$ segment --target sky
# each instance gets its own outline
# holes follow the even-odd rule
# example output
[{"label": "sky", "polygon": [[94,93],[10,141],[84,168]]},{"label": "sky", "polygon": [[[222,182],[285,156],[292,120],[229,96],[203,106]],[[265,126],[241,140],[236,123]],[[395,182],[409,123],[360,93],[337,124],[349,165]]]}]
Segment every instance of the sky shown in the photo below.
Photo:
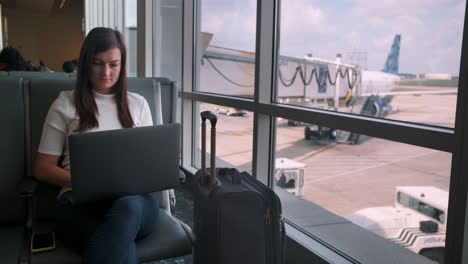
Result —
[{"label": "sky", "polygon": [[[393,40],[396,34],[401,34],[401,42],[399,72],[404,73],[449,73],[457,76],[459,72],[465,5],[465,0],[343,0],[339,1],[321,0],[282,0],[280,14],[280,54],[301,58],[309,53],[318,58],[334,60],[337,53],[342,53],[345,61],[351,52],[365,52],[367,58],[365,64],[369,70],[382,70]],[[214,34],[211,45],[247,51],[255,51],[256,0],[202,0],[201,9],[201,31]]]},{"label": "sky", "polygon": [[[343,54],[343,62],[348,62],[351,54],[365,54],[360,61],[365,69],[378,71],[382,70],[393,40],[396,34],[401,34],[401,44],[399,69],[400,73],[448,73],[458,76],[459,72],[465,4],[464,0],[308,0],[282,0],[280,11],[280,54],[283,55],[301,58],[310,53],[315,57],[334,60],[337,53]],[[253,52],[255,50],[256,14],[257,0],[201,0],[201,31],[214,34],[211,45]],[[132,1],[125,1],[127,25],[136,25],[136,0]]]}]

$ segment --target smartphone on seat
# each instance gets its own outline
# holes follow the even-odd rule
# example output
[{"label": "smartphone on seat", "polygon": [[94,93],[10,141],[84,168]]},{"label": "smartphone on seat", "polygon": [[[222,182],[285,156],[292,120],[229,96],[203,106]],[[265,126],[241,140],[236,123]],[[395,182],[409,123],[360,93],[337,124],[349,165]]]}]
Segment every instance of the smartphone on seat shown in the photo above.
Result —
[{"label": "smartphone on seat", "polygon": [[45,233],[34,233],[31,240],[31,253],[35,253],[52,250],[55,249],[55,237],[54,232],[47,232]]}]

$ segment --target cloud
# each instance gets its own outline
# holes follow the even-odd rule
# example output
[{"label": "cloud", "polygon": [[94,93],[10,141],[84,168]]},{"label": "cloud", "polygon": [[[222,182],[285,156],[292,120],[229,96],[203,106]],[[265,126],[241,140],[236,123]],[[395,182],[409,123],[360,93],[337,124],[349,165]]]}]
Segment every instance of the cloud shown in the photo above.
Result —
[{"label": "cloud", "polygon": [[[322,0],[290,0],[282,2],[280,23],[280,54],[289,56],[302,57],[308,53],[320,58],[333,60],[337,53],[346,53],[352,51],[367,51],[368,68],[372,70],[381,70],[390,49],[395,34],[402,34],[400,61],[400,72],[447,72],[458,74],[465,7],[465,0],[351,0],[338,3]],[[202,8],[202,30],[215,33],[212,44],[230,48],[252,51],[255,49],[256,13],[256,1],[204,0]]]},{"label": "cloud", "polygon": [[314,6],[311,1],[303,0],[298,0],[294,1],[282,1],[281,12],[281,34],[296,35],[294,34],[307,32],[314,33],[324,33],[330,31],[330,25],[327,21],[327,16],[325,12],[321,9]]},{"label": "cloud", "polygon": [[313,53],[314,56],[321,54],[314,41],[319,38],[324,39],[336,35],[336,25],[328,21],[328,14],[314,3],[318,1],[304,0],[296,0],[294,1],[282,1],[280,24],[280,36],[281,40],[280,45],[280,53],[284,55],[301,57],[309,53]]},{"label": "cloud", "polygon": [[355,15],[370,15],[387,17],[402,14],[419,15],[425,13],[429,10],[435,6],[448,3],[451,1],[449,0],[381,0],[377,1],[373,0],[357,0],[355,7],[352,11],[357,13]]},{"label": "cloud", "polygon": [[246,3],[241,3],[238,1],[208,1],[202,2],[202,22],[201,31],[212,33],[214,34],[211,44],[225,47],[250,51],[255,51],[256,23],[256,1],[250,0]]},{"label": "cloud", "polygon": [[350,9],[351,20],[362,19],[363,25],[367,25],[366,30],[360,30],[359,35],[363,38],[362,43],[368,38],[368,45],[364,44],[364,48],[369,54],[369,68],[377,70],[383,63],[388,53],[394,34],[402,34],[400,57],[400,72],[449,72],[453,74],[459,74],[455,65],[459,64],[465,2],[450,0],[383,0],[379,1],[363,0],[357,0],[354,7]]}]

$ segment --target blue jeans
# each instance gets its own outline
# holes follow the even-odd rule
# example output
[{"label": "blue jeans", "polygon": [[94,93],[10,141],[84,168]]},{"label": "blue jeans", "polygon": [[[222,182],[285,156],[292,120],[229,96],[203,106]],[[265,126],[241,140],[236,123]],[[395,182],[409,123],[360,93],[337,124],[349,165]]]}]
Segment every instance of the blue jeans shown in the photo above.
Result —
[{"label": "blue jeans", "polygon": [[75,206],[71,201],[71,192],[63,194],[58,201],[56,234],[66,244],[77,250],[83,257],[83,263],[123,263],[134,264],[138,263],[135,241],[144,237],[151,233],[154,229],[158,216],[158,201],[155,194],[137,195],[124,196],[113,201],[106,201],[93,203],[81,206]]}]

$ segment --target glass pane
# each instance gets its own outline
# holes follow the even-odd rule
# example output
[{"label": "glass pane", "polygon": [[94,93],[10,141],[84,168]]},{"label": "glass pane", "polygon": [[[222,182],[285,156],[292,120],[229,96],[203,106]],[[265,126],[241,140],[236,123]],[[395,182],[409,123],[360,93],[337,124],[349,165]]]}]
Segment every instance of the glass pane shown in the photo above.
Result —
[{"label": "glass pane", "polygon": [[313,1],[292,0],[281,1],[280,34],[280,56],[278,61],[277,102],[385,118],[448,127],[454,127],[456,101],[462,41],[465,1],[412,1],[400,2],[388,1],[383,3],[364,0],[348,1],[338,4],[323,0]]},{"label": "glass pane", "polygon": [[303,207],[299,216],[285,214],[286,218],[309,231],[316,227],[317,215],[311,208],[318,206],[330,212],[394,242],[416,253],[420,253],[422,249],[440,248],[445,246],[446,221],[451,163],[452,154],[448,153],[333,129],[278,118],[277,123],[275,183],[275,191],[284,190],[296,196],[295,203]]},{"label": "glass pane", "polygon": [[127,73],[129,77],[133,77],[137,76],[137,0],[125,0],[124,15],[125,15],[124,35],[127,47],[127,61],[128,61],[127,65],[128,69],[127,68]]},{"label": "glass pane", "polygon": [[230,1],[208,0],[200,0],[201,10],[201,32],[198,38],[198,42],[199,74],[196,89],[200,91],[245,97],[253,97],[255,74],[255,47],[256,25],[256,1]]},{"label": "glass pane", "polygon": [[[216,167],[234,167],[241,171],[252,172],[252,155],[253,133],[253,113],[245,110],[197,102],[193,113],[195,113],[195,125],[193,130],[194,140],[195,141],[193,166],[197,168],[201,168],[201,164],[200,159],[201,155],[201,121],[199,113],[203,111],[210,111],[216,114],[218,119],[216,127]],[[207,120],[207,159],[207,167],[210,167],[211,139],[211,126]]]},{"label": "glass pane", "polygon": [[182,79],[181,75],[182,63],[182,36],[181,32],[183,32],[182,23],[183,20],[182,15],[182,0],[163,0],[153,2],[156,7],[157,12],[154,12],[154,23],[153,54],[153,59],[155,67],[154,72],[155,76],[168,78],[180,84]]}]

